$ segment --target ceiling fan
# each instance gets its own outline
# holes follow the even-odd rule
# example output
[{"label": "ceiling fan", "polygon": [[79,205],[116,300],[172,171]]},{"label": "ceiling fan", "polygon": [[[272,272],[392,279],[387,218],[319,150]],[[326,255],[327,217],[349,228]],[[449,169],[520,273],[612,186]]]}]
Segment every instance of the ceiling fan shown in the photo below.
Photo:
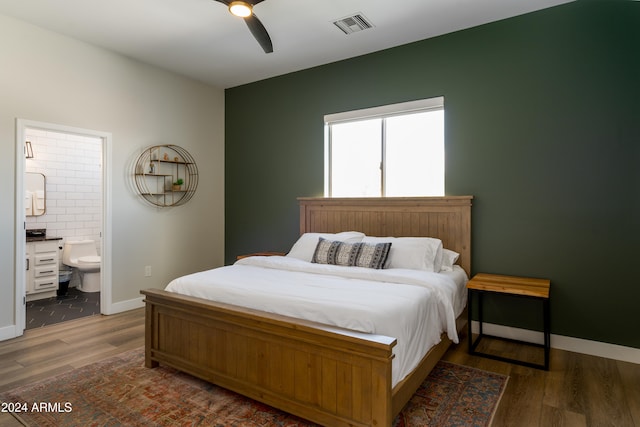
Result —
[{"label": "ceiling fan", "polygon": [[264,26],[259,20],[253,12],[253,7],[265,0],[230,1],[228,0],[213,0],[225,4],[233,15],[243,18],[247,26],[254,37],[263,49],[265,53],[269,53],[273,52],[273,48],[271,39]]}]

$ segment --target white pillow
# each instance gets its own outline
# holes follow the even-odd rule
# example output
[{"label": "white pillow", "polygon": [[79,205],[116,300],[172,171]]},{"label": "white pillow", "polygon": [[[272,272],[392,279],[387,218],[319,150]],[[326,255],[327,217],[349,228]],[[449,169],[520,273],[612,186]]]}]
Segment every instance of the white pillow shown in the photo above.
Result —
[{"label": "white pillow", "polygon": [[351,243],[357,243],[361,241],[365,235],[361,232],[349,231],[351,232],[331,233],[304,233],[296,242],[286,256],[292,257],[311,262],[314,253],[320,237],[329,240]]},{"label": "white pillow", "polygon": [[440,271],[442,263],[442,242],[438,239],[426,237],[377,237],[365,236],[362,241],[364,243],[370,243],[391,242],[392,244],[385,268],[400,268],[438,272]]},{"label": "white pillow", "polygon": [[453,267],[459,258],[460,254],[449,249],[443,248],[442,254],[443,252],[441,271],[453,271]]}]

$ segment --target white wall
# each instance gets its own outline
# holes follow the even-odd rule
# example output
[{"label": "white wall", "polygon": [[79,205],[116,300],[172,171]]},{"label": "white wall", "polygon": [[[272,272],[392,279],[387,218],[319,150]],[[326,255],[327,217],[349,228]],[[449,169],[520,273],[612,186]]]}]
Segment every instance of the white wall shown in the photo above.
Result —
[{"label": "white wall", "polygon": [[[113,303],[139,298],[139,289],[164,287],[169,280],[183,274],[223,264],[224,234],[224,90],[179,76],[0,14],[0,151],[0,320],[0,332],[14,325],[15,241],[24,237],[15,235],[16,221],[23,221],[15,216],[15,139],[17,118],[107,132],[113,134],[111,171],[112,179]],[[141,202],[132,189],[130,178],[131,164],[146,145],[177,144],[188,150],[199,164],[199,186],[195,195],[186,205],[174,208],[153,208]],[[144,265],[152,265],[152,277],[144,277]]]}]

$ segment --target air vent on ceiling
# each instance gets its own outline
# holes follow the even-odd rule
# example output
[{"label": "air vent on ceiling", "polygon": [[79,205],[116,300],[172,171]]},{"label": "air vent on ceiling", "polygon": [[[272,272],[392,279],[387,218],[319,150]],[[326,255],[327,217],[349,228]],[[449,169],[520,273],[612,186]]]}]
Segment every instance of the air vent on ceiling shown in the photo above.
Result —
[{"label": "air vent on ceiling", "polygon": [[346,34],[349,34],[371,28],[374,26],[360,13],[343,18],[342,18],[333,22],[336,26]]}]

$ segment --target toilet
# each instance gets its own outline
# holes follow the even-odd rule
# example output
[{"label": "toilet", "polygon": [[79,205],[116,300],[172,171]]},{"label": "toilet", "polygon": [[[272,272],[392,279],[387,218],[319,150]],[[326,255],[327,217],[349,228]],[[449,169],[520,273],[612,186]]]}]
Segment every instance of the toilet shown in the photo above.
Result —
[{"label": "toilet", "polygon": [[79,271],[80,279],[80,283],[79,290],[86,292],[99,292],[101,289],[101,280],[100,276],[101,258],[97,253],[95,240],[93,240],[66,241],[63,248],[62,257],[62,263]]}]

